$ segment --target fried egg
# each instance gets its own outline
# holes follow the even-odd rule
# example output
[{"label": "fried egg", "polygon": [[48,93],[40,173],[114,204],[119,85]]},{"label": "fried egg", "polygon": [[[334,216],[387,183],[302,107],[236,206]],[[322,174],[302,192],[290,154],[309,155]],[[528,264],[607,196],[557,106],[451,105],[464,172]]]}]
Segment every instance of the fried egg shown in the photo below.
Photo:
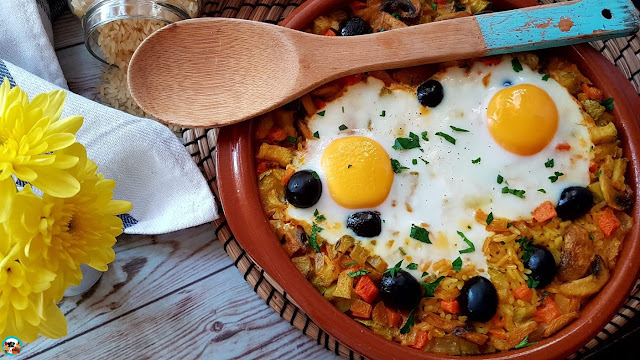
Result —
[{"label": "fried egg", "polygon": [[[517,72],[509,57],[504,57],[501,63],[493,65],[476,62],[469,69],[449,67],[432,76],[442,84],[444,96],[437,106],[430,108],[422,106],[416,96],[415,87],[396,86],[389,88],[380,80],[370,76],[360,83],[348,87],[344,94],[326,105],[321,111],[307,119],[307,125],[315,137],[307,140],[305,148],[298,152],[293,164],[297,170],[315,170],[322,182],[322,195],[315,205],[306,209],[288,206],[288,217],[315,223],[323,229],[320,236],[333,245],[345,234],[351,235],[392,266],[401,260],[418,264],[418,269],[410,271],[417,277],[442,258],[452,262],[460,256],[464,265],[472,265],[486,277],[487,265],[482,249],[484,240],[494,233],[486,230],[487,222],[475,220],[478,212],[512,220],[527,220],[541,203],[549,201],[555,206],[562,191],[566,186],[588,186],[592,144],[580,106],[566,89],[552,79],[524,66]],[[345,225],[349,215],[361,211],[379,212],[382,221],[381,234],[373,238],[360,237]],[[428,241],[411,233],[418,227],[428,231]],[[317,214],[325,218],[318,221]]]}]

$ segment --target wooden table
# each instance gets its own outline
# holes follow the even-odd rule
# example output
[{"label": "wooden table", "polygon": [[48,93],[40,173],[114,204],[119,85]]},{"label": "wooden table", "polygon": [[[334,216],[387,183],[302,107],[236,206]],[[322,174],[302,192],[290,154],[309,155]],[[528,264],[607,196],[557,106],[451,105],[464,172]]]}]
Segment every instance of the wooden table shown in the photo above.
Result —
[{"label": "wooden table", "polygon": [[[60,307],[68,319],[68,336],[58,340],[42,338],[31,344],[26,345],[20,357],[26,359],[97,359],[104,358],[149,359],[174,358],[185,359],[197,358],[214,359],[339,359],[283,320],[258,297],[244,280],[216,239],[212,227],[206,224],[198,227],[159,236],[121,236],[115,247],[116,259],[94,288],[83,295],[64,299]],[[71,90],[89,98],[94,98],[101,66],[85,49],[79,21],[68,12],[54,22],[55,49]],[[637,359],[640,340],[640,317],[637,316],[601,346],[598,351],[587,357],[591,360],[614,358],[618,360]]]},{"label": "wooden table", "polygon": [[[188,359],[192,358],[219,359],[276,359],[328,359],[337,357],[284,321],[255,294],[215,238],[212,225],[206,224],[193,228],[159,236],[120,236],[115,247],[116,259],[94,288],[83,295],[64,299],[60,306],[68,320],[68,336],[57,341],[40,337],[35,343],[26,345],[19,357],[23,359],[96,359],[103,358],[126,359]],[[79,21],[68,12],[54,23],[55,47],[71,91],[93,98],[101,66],[85,49]]]}]

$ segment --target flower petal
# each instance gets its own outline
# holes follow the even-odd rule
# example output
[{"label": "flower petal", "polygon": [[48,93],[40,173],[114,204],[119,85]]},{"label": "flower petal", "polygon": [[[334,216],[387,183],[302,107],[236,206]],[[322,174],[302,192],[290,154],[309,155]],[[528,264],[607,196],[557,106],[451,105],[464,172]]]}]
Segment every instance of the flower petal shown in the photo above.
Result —
[{"label": "flower petal", "polygon": [[75,143],[75,135],[67,133],[57,133],[55,134],[49,135],[43,138],[42,141],[48,144],[47,152],[50,151],[54,151],[58,150],[63,149]]},{"label": "flower petal", "polygon": [[70,133],[75,134],[79,130],[83,123],[84,118],[78,115],[74,115],[57,121],[50,124],[50,125],[45,132],[45,136],[50,135],[56,133]]},{"label": "flower petal", "polygon": [[78,163],[79,159],[78,157],[69,155],[60,154],[56,154],[55,157],[55,167],[61,169],[68,169],[74,166]]},{"label": "flower petal", "polygon": [[17,310],[25,310],[28,306],[28,298],[25,296],[16,291],[13,291],[11,295],[11,305]]},{"label": "flower petal", "polygon": [[67,335],[67,322],[62,312],[55,303],[52,302],[46,306],[45,311],[45,320],[42,321],[40,325],[40,330],[42,335],[48,338],[55,339],[60,338]]},{"label": "flower petal", "polygon": [[37,179],[31,182],[36,187],[43,191],[43,192],[55,197],[64,198],[68,198],[77,194],[80,189],[80,182],[66,171],[52,168],[44,167],[35,169],[34,169],[38,175]]},{"label": "flower petal", "polygon": [[11,177],[7,177],[9,178],[0,181],[0,223],[6,221],[11,213],[12,202],[14,198],[17,191],[16,185]]},{"label": "flower petal", "polygon": [[19,179],[24,181],[26,182],[30,182],[36,179],[37,175],[35,171],[28,167],[19,165],[15,165],[13,171],[14,175]]},{"label": "flower petal", "polygon": [[103,213],[111,215],[118,215],[126,213],[130,211],[133,207],[131,202],[120,200],[112,200],[102,209]]}]

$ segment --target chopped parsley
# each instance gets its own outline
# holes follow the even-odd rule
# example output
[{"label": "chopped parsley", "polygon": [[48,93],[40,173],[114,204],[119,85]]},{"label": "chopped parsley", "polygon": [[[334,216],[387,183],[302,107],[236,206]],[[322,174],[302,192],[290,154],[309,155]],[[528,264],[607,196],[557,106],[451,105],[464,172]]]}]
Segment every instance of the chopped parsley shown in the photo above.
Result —
[{"label": "chopped parsley", "polygon": [[599,178],[601,176],[602,172],[601,168],[595,175],[596,178]]},{"label": "chopped parsley", "polygon": [[421,227],[412,224],[410,232],[410,237],[424,243],[431,244],[431,242],[429,238],[429,231]]},{"label": "chopped parsley", "polygon": [[550,176],[548,177],[551,182],[551,183],[555,183],[557,181],[559,177],[564,175],[564,173],[555,171],[553,176]]},{"label": "chopped parsley", "polygon": [[534,289],[538,286],[539,282],[539,281],[534,280],[532,276],[528,276],[527,281],[526,280],[527,287]]},{"label": "chopped parsley", "polygon": [[423,272],[421,276],[422,277],[424,277],[428,275],[428,272]]},{"label": "chopped parsley", "polygon": [[411,263],[405,267],[408,269],[411,270],[417,270],[418,266],[418,264],[411,262],[413,263]]},{"label": "chopped parsley", "polygon": [[459,128],[454,126],[450,126],[450,127],[453,131],[462,132],[468,132],[470,131],[462,128]]},{"label": "chopped parsley", "polygon": [[400,333],[403,334],[408,334],[411,330],[411,328],[414,324],[414,313],[415,309],[413,309],[410,313],[408,317],[406,322],[400,330]]},{"label": "chopped parsley", "polygon": [[460,271],[462,268],[462,263],[463,263],[461,258],[459,257],[452,262],[452,266],[455,271]]},{"label": "chopped parsley", "polygon": [[498,184],[502,184],[504,180],[504,178],[500,175],[498,175],[497,178],[497,182]]},{"label": "chopped parsley", "polygon": [[611,111],[614,109],[614,103],[613,105],[614,99],[612,98],[607,98],[600,104],[605,107],[606,110]]},{"label": "chopped parsley", "polygon": [[425,290],[424,298],[425,297],[434,297],[434,292],[437,287],[441,281],[445,278],[445,276],[441,276],[437,278],[437,279],[430,283],[427,283],[421,282],[421,284]]},{"label": "chopped parsley", "polygon": [[548,80],[550,76],[547,74],[545,74],[542,78],[543,81],[547,81]]},{"label": "chopped parsley", "polygon": [[475,247],[474,245],[462,232],[458,231],[457,232],[457,233],[462,239],[469,247],[469,248],[462,250],[459,251],[460,254],[466,253],[470,253],[475,251]]},{"label": "chopped parsley", "polygon": [[293,144],[296,144],[298,142],[298,138],[296,137],[291,136],[287,136],[287,141]]},{"label": "chopped parsley", "polygon": [[481,162],[481,158],[480,157],[474,160],[472,160],[473,165],[474,164],[477,164]]},{"label": "chopped parsley", "polygon": [[456,143],[456,139],[449,135],[445,133],[441,132],[436,132],[435,135],[443,137],[445,140],[455,145]]},{"label": "chopped parsley", "polygon": [[326,218],[324,215],[318,213],[320,212],[316,209],[314,213],[315,218],[317,222],[321,222],[327,219]]},{"label": "chopped parsley", "polygon": [[423,131],[422,133],[421,131],[421,136],[424,141],[429,141],[429,140],[427,136],[428,136],[428,132],[427,131]]},{"label": "chopped parsley", "polygon": [[513,189],[506,186],[502,188],[502,193],[504,194],[508,193],[524,199],[526,191],[525,190]]},{"label": "chopped parsley", "polygon": [[417,159],[412,159],[412,163],[413,165],[417,165]]},{"label": "chopped parsley", "polygon": [[553,168],[554,166],[554,159],[548,159],[545,163],[545,167],[548,168]]},{"label": "chopped parsley", "polygon": [[346,274],[350,277],[353,277],[362,276],[367,274],[371,272],[370,271],[362,269],[355,272],[353,272]]},{"label": "chopped parsley", "polygon": [[384,110],[383,109],[380,115],[381,117],[385,117],[386,115],[386,111]]},{"label": "chopped parsley", "polygon": [[522,256],[522,260],[525,264],[527,262],[535,251],[535,247],[533,245],[533,237],[529,238],[528,240],[526,236],[515,240],[517,244],[518,243],[522,245],[521,246],[523,252]]},{"label": "chopped parsley", "polygon": [[313,133],[313,137],[318,138],[319,140],[320,136],[318,131],[317,131]]},{"label": "chopped parsley", "polygon": [[351,168],[353,166],[350,164],[348,164],[348,168]]},{"label": "chopped parsley", "polygon": [[523,70],[523,68],[521,64],[518,59],[514,57],[511,62],[512,64],[513,69],[515,72],[519,72]]},{"label": "chopped parsley", "polygon": [[308,240],[309,245],[317,252],[321,252],[319,246],[317,242],[317,234],[323,230],[324,229],[320,227],[313,223],[311,233]]},{"label": "chopped parsley", "polygon": [[523,340],[518,344],[513,347],[516,349],[518,349],[530,346],[537,344],[537,342],[529,343],[528,340],[528,336],[525,336]]},{"label": "chopped parsley", "polygon": [[546,195],[546,190],[545,190],[541,188],[537,190],[538,192],[545,193]]},{"label": "chopped parsley", "polygon": [[343,105],[341,109],[343,114],[345,111],[344,106]]},{"label": "chopped parsley", "polygon": [[400,16],[398,11],[395,12],[394,11],[391,15],[397,19],[400,19]]},{"label": "chopped parsley", "polygon": [[491,211],[490,213],[487,217],[486,222],[487,225],[489,225],[493,222],[494,218],[493,214],[492,213]]},{"label": "chopped parsley", "polygon": [[513,223],[509,222],[507,222],[506,228],[511,228],[509,227],[513,226]]},{"label": "chopped parsley", "polygon": [[399,161],[395,159],[391,159],[391,163],[394,173],[400,173],[404,170],[410,169],[409,168],[402,165],[401,165]]},{"label": "chopped parsley", "polygon": [[425,164],[426,165],[430,164],[429,163],[429,162],[421,157],[420,156],[420,160],[422,160]]},{"label": "chopped parsley", "polygon": [[[403,247],[399,247],[398,250],[401,254],[401,255],[406,256],[407,254],[404,248]],[[384,220],[383,221],[384,223]]]},{"label": "chopped parsley", "polygon": [[349,267],[358,263],[357,261],[353,261],[351,262],[350,262],[341,266],[344,268],[345,268]]},{"label": "chopped parsley", "polygon": [[342,131],[348,129],[348,127],[346,125],[342,124],[339,126],[339,130]]},{"label": "chopped parsley", "polygon": [[408,138],[402,138],[404,137],[397,138],[396,137],[395,142],[392,148],[395,150],[404,150],[418,148],[420,147],[418,134],[417,135],[412,132],[410,132]]},{"label": "chopped parsley", "polygon": [[389,268],[383,273],[388,273],[390,274],[392,278],[395,277],[396,273],[400,270],[401,265],[403,261],[404,260],[400,260],[398,263],[391,268]]},{"label": "chopped parsley", "polygon": [[593,241],[595,238],[593,234],[594,233],[589,232],[590,241],[591,239]]},{"label": "chopped parsley", "polygon": [[438,10],[437,9],[437,4],[432,4],[431,6],[434,11]]},{"label": "chopped parsley", "polygon": [[318,112],[317,115],[322,116],[324,116],[326,112],[325,110]]},{"label": "chopped parsley", "polygon": [[320,178],[318,174],[316,174],[318,173],[312,170],[311,172],[313,177],[314,178],[319,180]]}]

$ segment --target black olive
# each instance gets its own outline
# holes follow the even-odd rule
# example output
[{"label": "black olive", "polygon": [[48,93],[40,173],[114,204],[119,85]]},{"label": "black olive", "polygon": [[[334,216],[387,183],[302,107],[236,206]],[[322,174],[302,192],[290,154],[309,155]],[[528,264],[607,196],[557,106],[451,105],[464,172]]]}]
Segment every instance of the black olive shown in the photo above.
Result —
[{"label": "black olive", "polygon": [[370,211],[364,211],[351,214],[347,220],[347,227],[359,236],[364,237],[373,237],[378,236],[381,232],[381,226],[382,224],[380,216],[378,213]]},{"label": "black olive", "polygon": [[417,91],[417,96],[418,100],[422,105],[430,107],[435,107],[440,104],[442,100],[444,95],[444,91],[442,85],[439,81],[433,79],[429,79],[418,86]]},{"label": "black olive", "polygon": [[372,27],[363,19],[359,17],[352,17],[347,19],[340,23],[339,28],[339,35],[344,36],[351,36],[367,34],[372,33]]},{"label": "black olive", "polygon": [[486,322],[492,318],[496,314],[498,302],[497,292],[491,281],[481,276],[475,276],[466,281],[460,292],[458,299],[459,307],[462,314],[468,317],[469,320],[474,321]]},{"label": "black olive", "polygon": [[318,202],[322,192],[322,184],[316,173],[308,170],[302,170],[293,174],[290,178],[285,189],[285,196],[287,201],[294,206],[298,208],[309,208]]},{"label": "black olive", "polygon": [[574,187],[569,187],[563,190],[560,196],[556,210],[559,217],[564,220],[571,220],[579,218],[589,212],[593,204],[593,195],[589,190],[583,187],[573,186]]},{"label": "black olive", "polygon": [[534,245],[534,250],[527,261],[524,263],[524,267],[532,271],[528,276],[533,278],[537,282],[538,282],[535,288],[542,288],[548,285],[552,281],[556,274],[556,263],[554,258],[550,251],[543,247]]},{"label": "black olive", "polygon": [[422,288],[418,281],[406,271],[397,269],[392,276],[392,271],[388,271],[384,273],[380,281],[380,293],[385,305],[394,309],[411,310],[415,308],[419,303],[422,297]]}]

